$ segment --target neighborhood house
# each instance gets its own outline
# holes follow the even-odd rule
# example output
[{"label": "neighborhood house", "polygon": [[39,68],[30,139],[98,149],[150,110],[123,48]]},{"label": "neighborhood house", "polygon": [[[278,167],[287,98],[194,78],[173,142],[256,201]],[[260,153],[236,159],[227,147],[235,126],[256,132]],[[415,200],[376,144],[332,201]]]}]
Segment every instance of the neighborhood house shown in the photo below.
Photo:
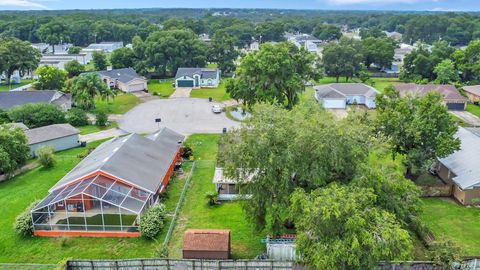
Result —
[{"label": "neighborhood house", "polygon": [[218,194],[218,199],[223,201],[230,200],[234,200],[239,198],[242,185],[252,179],[253,175],[248,176],[242,181],[246,181],[244,183],[240,183],[232,179],[225,176],[223,168],[215,168],[213,183],[215,184],[216,190]]},{"label": "neighborhood house", "polygon": [[199,259],[222,260],[230,259],[231,246],[230,235],[230,230],[194,229],[189,229],[184,233],[183,248],[183,259]]},{"label": "neighborhood house", "polygon": [[144,78],[138,75],[133,68],[124,68],[122,69],[115,69],[103,71],[99,71],[98,73],[101,77],[104,82],[111,88],[116,88],[127,93],[131,92],[142,91],[149,89],[147,85],[148,81]]},{"label": "neighborhood house", "polygon": [[475,85],[473,86],[464,86],[463,89],[468,98],[470,102],[477,104],[479,101],[480,103],[480,85]]},{"label": "neighborhood house", "polygon": [[177,164],[181,157],[184,136],[169,129],[164,128],[157,132],[147,137],[136,134],[132,134],[126,137],[118,137],[101,144],[49,190],[49,195],[33,208],[32,213],[34,232],[35,236],[86,236],[109,237],[139,237],[138,224],[143,214],[153,205],[158,202],[159,196],[166,188]]},{"label": "neighborhood house", "polygon": [[335,83],[331,84],[316,86],[314,87],[315,93],[315,98],[322,104],[324,108],[331,109],[345,109],[347,105],[363,105],[370,109],[376,108],[375,101],[375,96],[380,92],[373,87],[360,83]]},{"label": "neighborhood house", "polygon": [[20,106],[29,103],[45,103],[57,105],[61,107],[65,112],[71,108],[72,101],[71,94],[69,94],[54,90],[36,90],[34,91],[4,91],[0,92],[0,109],[4,110],[8,110],[16,106]]},{"label": "neighborhood house", "polygon": [[449,85],[422,84],[407,83],[402,84],[394,84],[395,89],[399,92],[401,96],[413,95],[422,96],[429,92],[433,92],[432,91],[440,93],[444,98],[444,102],[449,110],[465,110],[468,102],[468,99],[461,95],[454,85]]},{"label": "neighborhood house", "polygon": [[[79,146],[80,142],[79,135],[80,131],[69,124],[56,124],[32,129],[25,129],[24,132],[28,140],[28,144],[33,157],[37,156],[37,150],[42,147],[47,146],[53,147],[54,151],[59,151],[74,148]],[[23,128],[17,124],[18,127]]]},{"label": "neighborhood house", "polygon": [[215,88],[219,86],[220,80],[220,70],[216,68],[178,68],[175,78],[175,88],[181,87],[200,88]]},{"label": "neighborhood house", "polygon": [[480,152],[480,128],[465,128],[459,127],[456,137],[461,140],[461,149],[447,157],[439,159],[439,163],[437,169],[438,176],[448,184],[452,185],[452,194],[462,205],[480,204],[480,168],[479,164]]},{"label": "neighborhood house", "polygon": [[102,52],[110,53],[117,49],[122,48],[123,48],[124,45],[123,42],[102,42],[100,43],[94,43],[89,45],[86,49],[89,50],[104,51]]}]

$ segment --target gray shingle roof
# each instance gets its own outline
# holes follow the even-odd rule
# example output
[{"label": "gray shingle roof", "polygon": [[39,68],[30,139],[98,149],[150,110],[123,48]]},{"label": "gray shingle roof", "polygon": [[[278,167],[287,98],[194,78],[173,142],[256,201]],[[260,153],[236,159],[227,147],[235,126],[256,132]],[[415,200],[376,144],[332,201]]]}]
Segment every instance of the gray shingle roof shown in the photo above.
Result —
[{"label": "gray shingle roof", "polygon": [[480,85],[474,85],[472,86],[465,86],[463,87],[464,91],[475,95],[480,96]]},{"label": "gray shingle roof", "polygon": [[83,177],[99,171],[112,175],[135,186],[151,192],[155,193],[159,187],[181,145],[179,142],[183,142],[185,136],[165,128],[147,138],[137,134],[132,134],[126,137],[121,137],[115,138],[102,144],[98,147],[55,185],[50,190],[50,192],[69,184]]},{"label": "gray shingle roof", "polygon": [[463,189],[470,189],[476,187],[480,187],[480,136],[480,129],[467,129],[460,127],[456,135],[461,141],[461,149],[450,155],[448,157],[439,159],[441,163],[456,175],[453,180],[457,185]]},{"label": "gray shingle roof", "polygon": [[117,80],[124,83],[127,83],[135,79],[138,79],[145,80],[143,77],[139,76],[133,68],[125,68],[121,69],[115,69],[97,72],[98,74],[102,76],[111,78],[115,80]]},{"label": "gray shingle roof", "polygon": [[35,144],[65,137],[81,133],[80,131],[69,124],[56,124],[32,129],[28,129],[24,131],[26,136],[28,140],[29,145]]},{"label": "gray shingle roof", "polygon": [[370,97],[375,96],[379,92],[374,88],[370,86],[360,83],[335,83],[331,84],[316,86],[314,88],[319,98],[332,98],[330,99],[339,98],[344,98],[347,96],[363,96]]},{"label": "gray shingle roof", "polygon": [[178,68],[177,71],[175,78],[177,79],[182,77],[185,76],[191,77],[195,74],[199,74],[201,79],[213,79],[217,78],[217,74],[220,70],[216,68]]},{"label": "gray shingle roof", "polygon": [[435,91],[443,95],[445,101],[468,101],[467,97],[462,96],[455,86],[451,85],[422,84],[405,83],[403,84],[395,84],[394,86],[396,90],[400,92],[400,95],[404,96],[408,94],[415,94],[419,96],[422,96],[429,92]]},{"label": "gray shingle roof", "polygon": [[71,94],[66,94],[56,90],[36,90],[34,91],[14,91],[10,92],[6,91],[0,92],[0,109],[8,110],[13,107],[23,105],[29,103],[47,103],[60,105],[64,102],[67,102],[71,100]]}]

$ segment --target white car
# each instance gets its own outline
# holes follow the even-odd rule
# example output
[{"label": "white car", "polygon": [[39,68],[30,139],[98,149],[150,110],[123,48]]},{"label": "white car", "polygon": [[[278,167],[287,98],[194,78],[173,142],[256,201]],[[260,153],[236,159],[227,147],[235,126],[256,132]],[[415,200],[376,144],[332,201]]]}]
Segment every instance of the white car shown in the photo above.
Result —
[{"label": "white car", "polygon": [[212,107],[212,112],[216,114],[218,114],[222,112],[223,110],[223,108],[219,105],[215,105],[213,106]]}]

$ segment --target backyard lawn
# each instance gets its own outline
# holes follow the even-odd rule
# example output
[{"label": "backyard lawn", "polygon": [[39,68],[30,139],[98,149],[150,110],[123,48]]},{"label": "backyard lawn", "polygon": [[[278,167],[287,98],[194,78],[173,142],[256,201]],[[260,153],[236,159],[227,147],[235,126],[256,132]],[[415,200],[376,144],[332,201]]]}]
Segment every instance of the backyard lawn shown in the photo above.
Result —
[{"label": "backyard lawn", "polygon": [[432,231],[436,239],[452,240],[458,244],[463,250],[465,256],[478,256],[480,253],[480,241],[477,240],[480,238],[480,209],[475,207],[467,207],[461,206],[454,202],[454,201],[435,198],[431,198],[427,199],[423,199],[423,212],[420,217]]},{"label": "backyard lawn", "polygon": [[141,103],[141,101],[139,98],[132,94],[119,92],[117,96],[112,100],[106,101],[99,99],[101,98],[96,98],[95,101],[96,111],[102,111],[108,114],[124,114],[137,105]]},{"label": "backyard lawn", "polygon": [[0,83],[0,91],[8,91],[8,90],[17,88],[28,84],[32,83],[32,80],[23,80],[18,84],[13,84],[9,85],[4,83]]},{"label": "backyard lawn", "polygon": [[480,117],[480,107],[479,105],[471,104],[467,104],[467,111],[477,116],[478,117]]},{"label": "backyard lawn", "polygon": [[110,124],[109,125],[100,127],[95,125],[90,125],[78,127],[75,127],[80,130],[80,135],[82,135],[99,132],[102,131],[118,127],[118,123],[116,122],[110,122]]},{"label": "backyard lawn", "polygon": [[195,98],[207,98],[212,97],[214,101],[220,102],[225,101],[231,99],[229,94],[226,91],[225,85],[224,83],[220,83],[219,87],[210,89],[211,88],[193,89],[191,92],[190,97]]},{"label": "backyard lawn", "polygon": [[215,169],[219,135],[199,135],[193,135],[187,140],[187,144],[192,147],[196,162],[196,166],[194,170],[190,185],[185,198],[185,202],[183,206],[175,229],[169,245],[170,257],[177,258],[181,258],[181,250],[184,231],[189,228],[206,229],[231,229],[232,249],[233,258],[252,258],[262,253],[264,249],[264,245],[260,240],[266,235],[255,232],[253,227],[246,219],[239,202],[223,203],[213,207],[208,205],[205,195],[208,191],[216,191],[212,181]]},{"label": "backyard lawn", "polygon": [[154,94],[152,93],[156,93],[162,98],[166,98],[170,96],[175,90],[172,84],[174,81],[174,79],[169,79],[165,80],[149,80],[148,85],[149,93]]},{"label": "backyard lawn", "polygon": [[383,92],[385,88],[391,85],[396,83],[400,83],[400,80],[397,78],[382,78],[384,77],[379,78],[375,77],[376,78],[371,78],[371,79],[373,82],[372,86],[378,90],[378,91]]}]

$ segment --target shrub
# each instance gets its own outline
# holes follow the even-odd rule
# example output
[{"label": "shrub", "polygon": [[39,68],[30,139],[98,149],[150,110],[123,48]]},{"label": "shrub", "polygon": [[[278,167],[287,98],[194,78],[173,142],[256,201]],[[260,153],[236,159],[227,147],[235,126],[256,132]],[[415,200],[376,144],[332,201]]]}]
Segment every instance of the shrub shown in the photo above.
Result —
[{"label": "shrub", "polygon": [[77,127],[80,126],[85,126],[89,124],[88,116],[87,116],[86,112],[78,108],[72,108],[66,115],[66,120],[72,125]]},{"label": "shrub", "polygon": [[427,253],[427,257],[437,265],[442,267],[444,269],[453,269],[453,263],[461,261],[461,249],[453,242],[448,240],[446,241],[438,241],[431,243],[428,249]]},{"label": "shrub", "polygon": [[162,245],[156,248],[156,254],[158,258],[168,258],[169,256],[168,246],[164,245]]},{"label": "shrub", "polygon": [[144,237],[152,239],[156,237],[160,233],[164,226],[164,220],[166,212],[165,206],[162,204],[156,204],[149,209],[143,216],[140,222],[139,230]]},{"label": "shrub", "polygon": [[206,193],[205,197],[208,201],[208,204],[211,206],[216,205],[218,202],[218,198],[219,196],[217,192],[211,191]]},{"label": "shrub", "polygon": [[26,210],[16,217],[15,223],[14,225],[14,229],[17,234],[24,237],[32,236],[34,231],[31,214],[31,211],[33,208],[39,201],[37,200],[32,203]]},{"label": "shrub", "polygon": [[54,148],[51,146],[45,146],[43,147],[42,147],[37,150],[38,160],[41,165],[45,168],[51,168],[55,165],[54,154]]},{"label": "shrub", "polygon": [[40,127],[53,124],[66,123],[65,114],[59,106],[51,104],[41,103],[29,103],[21,106],[17,106],[13,108],[9,111],[9,115],[10,119],[14,122],[21,122],[30,128]]},{"label": "shrub", "polygon": [[152,95],[155,96],[159,96],[159,93],[157,92],[153,92]]},{"label": "shrub", "polygon": [[0,174],[5,174],[9,175],[24,164],[31,155],[30,150],[27,139],[24,132],[19,128],[13,128],[11,125],[7,124],[5,125],[0,125]]},{"label": "shrub", "polygon": [[7,112],[1,109],[0,110],[0,125],[2,124],[9,123],[10,121],[10,119]]},{"label": "shrub", "polygon": [[182,158],[187,159],[188,159],[193,155],[193,151],[191,147],[187,145],[186,144],[183,148],[182,154]]},{"label": "shrub", "polygon": [[98,111],[100,112],[97,112],[95,116],[96,116],[96,123],[94,123],[98,126],[106,126],[108,119],[108,117],[106,113],[102,111]]}]

